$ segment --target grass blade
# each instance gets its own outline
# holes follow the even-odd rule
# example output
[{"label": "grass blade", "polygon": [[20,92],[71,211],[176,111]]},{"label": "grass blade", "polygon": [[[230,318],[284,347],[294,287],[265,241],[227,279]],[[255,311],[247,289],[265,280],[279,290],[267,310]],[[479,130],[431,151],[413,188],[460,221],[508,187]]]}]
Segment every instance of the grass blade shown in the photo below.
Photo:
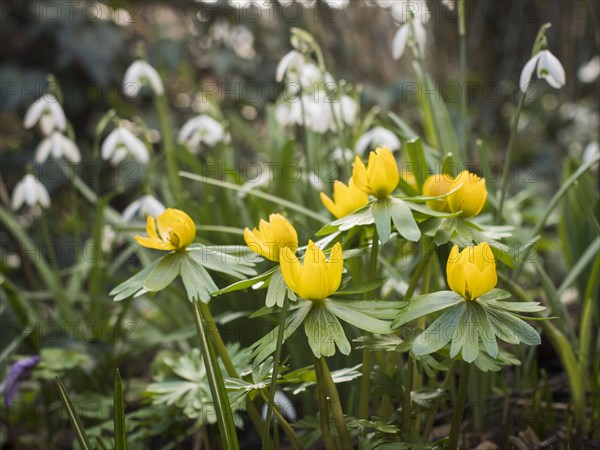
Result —
[{"label": "grass blade", "polygon": [[115,450],[126,450],[127,446],[126,440],[125,417],[125,406],[124,402],[122,381],[119,370],[117,369],[115,374],[114,393],[114,424],[115,446]]},{"label": "grass blade", "polygon": [[93,448],[88,438],[80,418],[64,386],[59,377],[56,377],[55,379],[62,400],[65,405],[71,423],[75,431],[78,442],[83,450],[92,450]]}]

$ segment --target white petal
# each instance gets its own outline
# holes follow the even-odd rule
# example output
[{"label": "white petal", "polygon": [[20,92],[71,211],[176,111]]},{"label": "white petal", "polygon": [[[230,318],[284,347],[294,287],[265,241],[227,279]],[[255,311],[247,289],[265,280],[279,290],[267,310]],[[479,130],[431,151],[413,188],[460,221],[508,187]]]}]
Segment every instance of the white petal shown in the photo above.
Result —
[{"label": "white petal", "polygon": [[372,131],[369,131],[362,135],[357,141],[355,145],[355,153],[358,155],[362,156],[367,148],[368,148],[373,137],[373,135]]},{"label": "white petal", "polygon": [[149,159],[148,151],[144,143],[140,140],[127,129],[123,128],[121,131],[121,136],[124,143],[127,149],[139,162],[146,165]]},{"label": "white petal", "polygon": [[539,53],[532,57],[525,65],[521,72],[519,85],[522,92],[526,92],[530,82],[533,72],[538,61],[540,57]]},{"label": "white petal", "polygon": [[36,186],[37,192],[37,201],[42,207],[46,208],[50,207],[51,203],[50,198],[48,192],[41,182],[38,182]]},{"label": "white petal", "polygon": [[292,50],[285,55],[280,61],[277,67],[276,72],[276,82],[282,82],[286,73],[288,69],[293,62],[295,65],[299,65],[299,61],[303,58],[301,54],[294,50]]},{"label": "white petal", "polygon": [[346,124],[351,125],[355,123],[358,112],[358,106],[354,99],[349,96],[343,96],[340,101],[340,105],[343,119]]},{"label": "white petal", "polygon": [[49,101],[48,106],[49,104],[49,110],[54,122],[56,128],[62,131],[66,131],[66,119],[64,111],[62,107],[58,101],[52,96],[53,101]]},{"label": "white petal", "polygon": [[118,146],[115,150],[111,159],[110,163],[114,166],[116,166],[121,162],[127,157],[128,152],[126,148],[122,146]]},{"label": "white petal", "polygon": [[79,163],[81,160],[79,149],[75,143],[65,136],[61,136],[62,152],[66,159],[70,160],[73,163]]},{"label": "white petal", "polygon": [[37,187],[38,181],[33,175],[29,174],[24,177],[23,182],[23,186],[25,201],[29,206],[35,205],[37,201]]},{"label": "white petal", "polygon": [[427,39],[427,32],[424,26],[419,22],[413,22],[413,27],[415,35],[415,40],[418,46],[421,53],[423,54],[425,51]]},{"label": "white petal", "polygon": [[[538,77],[543,77],[552,87],[557,89],[561,87],[565,84],[565,71],[559,60],[548,50],[545,50],[539,53],[541,54],[538,66]],[[540,75],[542,71],[548,72],[544,75]]]},{"label": "white petal", "polygon": [[291,107],[289,103],[285,102],[278,104],[275,110],[275,118],[277,123],[281,126],[286,126],[291,123],[290,118]]},{"label": "white petal", "polygon": [[53,118],[50,114],[43,114],[39,121],[40,128],[41,130],[43,135],[47,136],[51,135],[54,130],[55,130],[56,126],[55,122]]},{"label": "white petal", "polygon": [[392,46],[392,50],[393,58],[397,60],[400,59],[404,52],[409,35],[409,24],[403,24],[400,28],[396,34],[393,41]]},{"label": "white petal", "polygon": [[164,91],[164,87],[161,79],[157,71],[151,65],[147,64],[146,72],[144,73],[154,91],[158,95],[163,95]]},{"label": "white petal", "polygon": [[25,115],[23,123],[24,127],[28,129],[33,127],[40,119],[44,112],[47,106],[45,101],[43,101],[44,97],[41,97],[32,104],[27,111]]},{"label": "white petal", "polygon": [[178,142],[182,144],[188,141],[192,134],[197,130],[200,117],[195,117],[195,118],[188,120],[183,126],[180,130],[178,136]]},{"label": "white petal", "polygon": [[35,163],[41,163],[45,162],[48,158],[52,149],[52,137],[50,136],[42,140],[38,146],[35,153]]},{"label": "white petal", "polygon": [[101,149],[101,155],[102,159],[107,160],[111,158],[119,143],[120,139],[120,128],[117,128],[111,132],[105,139],[102,144]]},{"label": "white petal", "polygon": [[11,206],[12,209],[16,211],[21,207],[25,199],[25,185],[23,181],[20,181],[16,186],[13,192]]},{"label": "white petal", "polygon": [[144,216],[150,215],[155,217],[159,215],[165,211],[165,206],[159,201],[151,195],[147,195],[143,197],[141,206],[140,211]]},{"label": "white petal", "polygon": [[122,214],[122,218],[123,222],[129,222],[137,212],[139,209],[142,203],[142,199],[138,199],[136,200],[126,207]]},{"label": "white petal", "polygon": [[126,71],[124,76],[123,85],[123,91],[126,96],[133,97],[137,96],[141,87],[141,83],[142,61],[135,61]]}]

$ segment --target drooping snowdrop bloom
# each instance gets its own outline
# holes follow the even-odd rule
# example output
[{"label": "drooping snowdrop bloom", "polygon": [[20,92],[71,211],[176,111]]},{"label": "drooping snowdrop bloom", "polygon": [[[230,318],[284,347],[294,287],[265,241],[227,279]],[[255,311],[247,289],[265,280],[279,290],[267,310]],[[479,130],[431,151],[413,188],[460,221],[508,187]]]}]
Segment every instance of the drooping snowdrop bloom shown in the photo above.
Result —
[{"label": "drooping snowdrop bloom", "polygon": [[139,94],[140,89],[142,85],[149,85],[156,95],[162,95],[164,92],[164,87],[161,79],[157,71],[148,62],[141,60],[137,60],[128,68],[125,74],[123,84],[123,91],[126,96],[135,97]]},{"label": "drooping snowdrop bloom", "polygon": [[400,141],[396,135],[390,131],[382,127],[378,126],[368,131],[359,138],[355,146],[355,152],[358,156],[364,154],[365,150],[380,147],[388,147],[391,151],[395,151],[399,149],[401,145]]},{"label": "drooping snowdrop bloom", "polygon": [[520,80],[520,87],[523,92],[526,92],[532,77],[534,71],[537,66],[537,74],[538,78],[544,78],[553,88],[558,89],[565,84],[565,71],[559,60],[548,50],[542,50],[532,57],[525,65],[521,73]]},{"label": "drooping snowdrop bloom", "polygon": [[62,107],[54,95],[46,94],[38,99],[30,106],[25,115],[23,124],[25,128],[29,129],[39,122],[43,135],[50,135],[54,130],[66,131],[66,118]]},{"label": "drooping snowdrop bloom", "polygon": [[299,84],[304,89],[317,90],[323,87],[335,89],[336,85],[333,76],[326,71],[324,72],[316,65],[312,63],[306,63],[300,72]]},{"label": "drooping snowdrop bloom", "polygon": [[58,131],[54,131],[53,133],[41,141],[36,150],[35,157],[36,163],[42,163],[46,161],[50,155],[54,158],[58,159],[64,156],[65,158],[73,163],[79,163],[81,160],[81,156],[77,145],[67,137]]},{"label": "drooping snowdrop bloom", "polygon": [[48,192],[41,182],[32,174],[26,174],[14,189],[11,204],[12,209],[16,211],[25,203],[29,206],[39,205],[47,209],[51,204]]},{"label": "drooping snowdrop bloom", "polygon": [[142,164],[147,164],[149,159],[148,151],[144,143],[126,128],[120,126],[109,134],[102,144],[101,151],[101,157],[105,160],[110,160],[111,164],[116,166],[130,154],[138,161]]},{"label": "drooping snowdrop bloom", "polygon": [[427,39],[427,33],[424,25],[429,19],[431,15],[424,1],[413,1],[401,0],[392,4],[392,14],[394,18],[403,24],[399,29],[394,38],[392,45],[392,51],[393,57],[397,60],[401,58],[405,50],[407,43],[412,40],[418,47],[420,52],[424,52]]},{"label": "drooping snowdrop bloom", "polygon": [[299,52],[295,50],[292,50],[285,55],[280,61],[276,70],[276,82],[282,82],[287,75],[289,81],[297,82],[305,62],[304,56]]},{"label": "drooping snowdrop bloom", "polygon": [[340,100],[335,102],[334,105],[336,116],[343,121],[346,125],[353,125],[356,121],[358,113],[358,105],[354,99],[347,95],[345,95],[340,98]]},{"label": "drooping snowdrop bloom", "polygon": [[136,200],[126,207],[122,214],[122,218],[123,222],[130,222],[132,218],[137,217],[144,219],[148,216],[157,216],[164,212],[166,208],[161,202],[151,195],[144,195],[144,196]]},{"label": "drooping snowdrop bloom", "polygon": [[178,143],[187,145],[191,152],[197,152],[201,144],[203,143],[209,146],[213,146],[222,141],[226,141],[228,137],[222,124],[213,118],[204,114],[196,117],[186,122],[179,132],[178,137]]}]

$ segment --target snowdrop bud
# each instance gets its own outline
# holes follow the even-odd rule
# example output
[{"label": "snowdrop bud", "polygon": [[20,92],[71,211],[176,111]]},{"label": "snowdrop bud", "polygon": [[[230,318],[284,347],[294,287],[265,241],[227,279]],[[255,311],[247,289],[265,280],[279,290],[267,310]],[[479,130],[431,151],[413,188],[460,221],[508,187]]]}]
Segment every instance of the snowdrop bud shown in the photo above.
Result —
[{"label": "snowdrop bud", "polygon": [[123,91],[126,96],[133,97],[137,96],[142,85],[149,85],[156,95],[162,95],[164,92],[164,87],[158,72],[149,64],[145,61],[139,60],[133,63],[127,70],[124,77],[123,86]]},{"label": "snowdrop bud", "polygon": [[388,147],[391,151],[395,151],[399,149],[401,145],[400,141],[396,135],[390,131],[382,127],[375,127],[364,134],[359,138],[355,146],[355,154],[360,155],[365,154],[365,150],[380,147]]},{"label": "snowdrop bud", "polygon": [[42,140],[36,149],[35,158],[36,163],[42,163],[46,161],[50,155],[54,158],[58,159],[64,156],[65,158],[73,163],[79,163],[81,160],[81,156],[77,145],[67,137],[55,130],[51,135]]},{"label": "snowdrop bud", "polygon": [[521,73],[520,80],[520,87],[523,92],[526,92],[532,77],[534,71],[537,66],[537,74],[538,78],[544,78],[552,88],[559,89],[565,84],[565,72],[563,67],[559,60],[548,50],[542,50],[530,59],[525,65]]},{"label": "snowdrop bud", "polygon": [[32,128],[36,123],[40,122],[40,127],[44,135],[50,135],[54,130],[65,131],[66,129],[66,118],[63,109],[55,96],[48,94],[41,97],[31,105],[25,115],[23,124],[25,128]]},{"label": "snowdrop bud", "polygon": [[11,208],[16,211],[25,203],[29,206],[40,205],[41,207],[48,208],[51,204],[48,192],[41,182],[38,181],[35,176],[31,174],[24,175],[24,177],[14,189],[11,204]]},{"label": "snowdrop bud", "polygon": [[118,127],[110,133],[104,141],[101,148],[101,157],[105,160],[110,160],[112,165],[118,165],[129,153],[142,164],[147,164],[149,159],[148,151],[144,143],[124,127]]},{"label": "snowdrop bud", "polygon": [[204,143],[209,146],[213,146],[220,142],[226,142],[228,137],[222,124],[208,115],[200,115],[186,122],[178,134],[178,143],[187,145],[191,151],[196,152],[199,148],[200,144]]},{"label": "snowdrop bud", "polygon": [[159,216],[166,209],[164,205],[154,197],[150,195],[146,195],[131,203],[130,205],[126,207],[122,214],[122,221],[128,223],[135,215],[144,219],[148,216]]}]

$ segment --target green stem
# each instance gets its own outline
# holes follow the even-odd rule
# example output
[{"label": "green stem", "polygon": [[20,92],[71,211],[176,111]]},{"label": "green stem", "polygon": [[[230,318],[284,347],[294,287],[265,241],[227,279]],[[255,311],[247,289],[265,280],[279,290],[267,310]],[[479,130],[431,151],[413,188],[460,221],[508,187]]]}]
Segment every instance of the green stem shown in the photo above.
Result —
[{"label": "green stem", "polygon": [[323,377],[321,370],[322,369],[315,358],[315,369],[317,381],[318,401],[319,405],[320,427],[324,446],[326,450],[336,450],[339,446],[333,436],[329,427],[329,408],[327,392],[323,384],[319,382]]},{"label": "green stem", "polygon": [[219,367],[217,359],[210,341],[211,331],[202,313],[203,310],[208,310],[207,305],[195,299],[194,304],[194,315],[198,337],[211,393],[213,400],[213,404],[220,432],[223,448],[234,450],[239,449],[239,445],[230,405],[225,388],[224,382]]},{"label": "green stem", "polygon": [[271,439],[270,430],[271,419],[273,412],[275,393],[277,386],[277,372],[281,355],[284,334],[285,324],[288,307],[287,294],[284,299],[279,321],[279,326],[275,353],[273,361],[272,376],[269,395],[269,399],[267,409],[267,413],[264,430],[263,444],[262,448],[265,450],[269,448]]},{"label": "green stem", "polygon": [[165,155],[167,174],[169,180],[170,192],[165,192],[165,198],[169,201],[169,197],[173,197],[176,202],[180,201],[182,192],[180,179],[178,175],[178,166],[175,151],[175,144],[170,119],[168,103],[166,95],[156,95],[154,98],[162,138],[163,150]]},{"label": "green stem", "polygon": [[338,449],[352,449],[353,447],[346,425],[341,403],[337,389],[333,380],[325,358],[321,357],[322,358],[315,358],[315,367],[317,371],[317,384],[323,385],[323,389],[326,393],[329,410],[332,415],[337,428],[339,443]]},{"label": "green stem", "polygon": [[501,178],[501,190],[499,203],[495,216],[495,223],[499,223],[502,217],[502,214],[509,181],[510,167],[512,162],[515,138],[518,130],[518,125],[522,108],[526,97],[526,92],[521,91],[518,102],[517,108],[512,122],[511,131],[502,173]]},{"label": "green stem", "polygon": [[453,407],[453,413],[448,448],[451,450],[455,450],[458,448],[458,444],[461,431],[462,422],[467,392],[470,370],[470,364],[464,361],[461,363],[461,369],[459,385],[457,395]]},{"label": "green stem", "polygon": [[467,161],[468,153],[467,147],[468,143],[467,109],[467,88],[466,84],[467,70],[467,52],[466,29],[464,5],[464,0],[458,0],[457,10],[458,12],[458,19],[460,54],[460,82],[462,90],[461,99],[461,137],[462,142],[461,149],[463,161]]},{"label": "green stem", "polygon": [[[233,363],[215,323],[207,304],[200,303],[200,309],[208,330],[211,336],[215,348],[224,365],[229,377],[235,378],[239,378],[239,374]],[[261,418],[256,406],[252,401],[248,400],[247,403],[247,411],[251,420],[261,439],[264,439],[264,426]]]},{"label": "green stem", "polygon": [[[370,378],[372,369],[372,355],[371,350],[365,347],[362,351],[362,373],[359,398],[359,419],[368,419],[369,415],[370,382]],[[375,279],[377,275],[377,262],[379,251],[379,241],[377,229],[374,229],[369,265],[369,280]],[[365,331],[364,335],[367,336],[369,333]]]},{"label": "green stem", "polygon": [[49,226],[46,214],[46,212],[42,210],[40,221],[43,236],[45,241],[47,245],[48,258],[51,266],[55,272],[58,279],[60,280],[60,269],[58,265],[58,261],[56,252],[54,246],[54,242],[51,235]]},{"label": "green stem", "polygon": [[[431,414],[427,420],[423,435],[425,442],[428,442],[434,423],[436,416],[436,412],[440,402],[437,398],[434,402],[434,407]],[[441,390],[447,390],[450,384],[455,368],[457,364],[456,360],[452,360],[451,364],[441,386]]]},{"label": "green stem", "polygon": [[435,243],[432,239],[428,244],[423,243],[424,253],[419,263],[412,276],[408,287],[404,297],[404,301],[409,301],[413,296],[417,286],[418,282],[421,277],[431,258],[435,247]]}]

